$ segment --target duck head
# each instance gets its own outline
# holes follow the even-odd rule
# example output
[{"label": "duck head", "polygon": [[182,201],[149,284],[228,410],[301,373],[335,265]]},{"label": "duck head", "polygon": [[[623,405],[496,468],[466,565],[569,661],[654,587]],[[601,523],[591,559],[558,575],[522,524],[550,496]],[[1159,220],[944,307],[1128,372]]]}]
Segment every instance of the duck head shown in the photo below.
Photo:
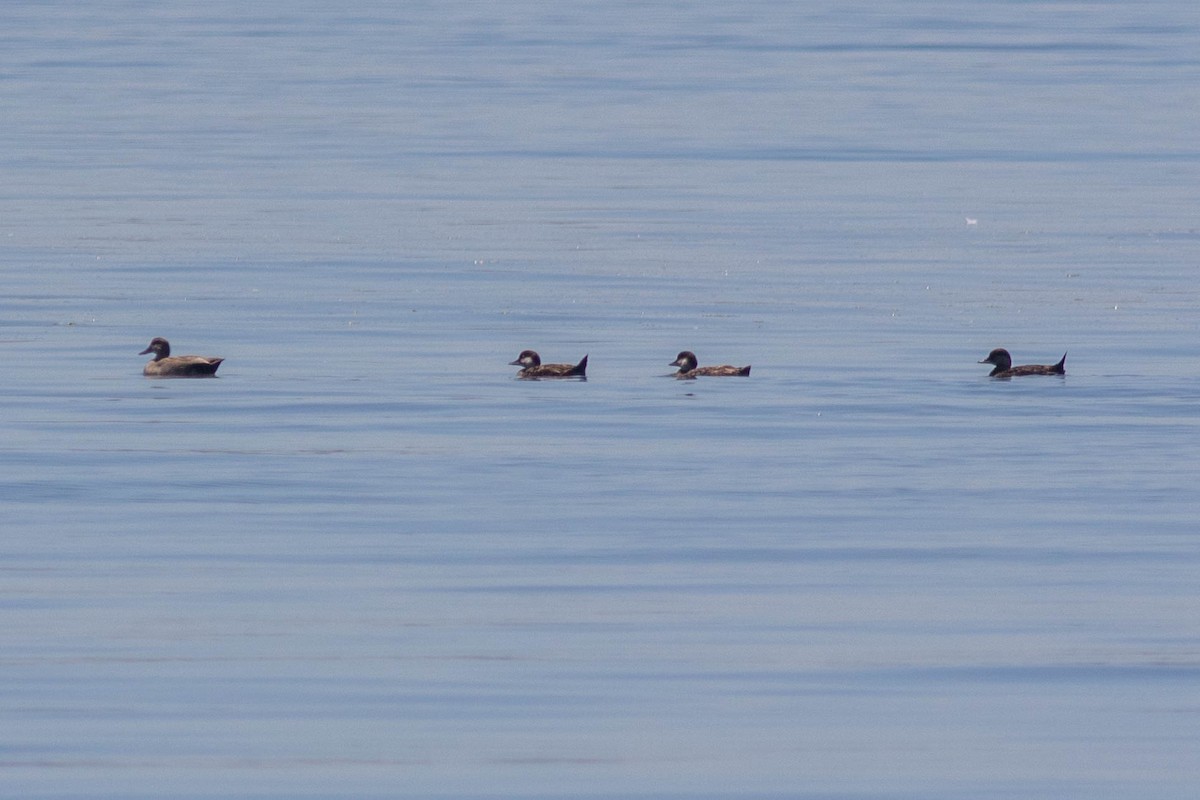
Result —
[{"label": "duck head", "polygon": [[517,359],[508,364],[527,368],[540,366],[541,362],[537,352],[530,350],[526,350],[521,352]]},{"label": "duck head", "polygon": [[154,353],[156,361],[170,356],[170,346],[167,340],[161,337],[154,337],[151,341],[146,349],[140,352],[139,355]]},{"label": "duck head", "polygon": [[998,370],[1002,371],[1010,369],[1012,364],[1011,356],[1007,350],[1003,348],[996,348],[990,352],[986,358],[977,363],[985,363],[994,365]]},{"label": "duck head", "polygon": [[676,360],[669,365],[678,367],[685,372],[690,371],[696,368],[698,364],[697,358],[693,352],[689,351],[681,351],[677,356]]}]

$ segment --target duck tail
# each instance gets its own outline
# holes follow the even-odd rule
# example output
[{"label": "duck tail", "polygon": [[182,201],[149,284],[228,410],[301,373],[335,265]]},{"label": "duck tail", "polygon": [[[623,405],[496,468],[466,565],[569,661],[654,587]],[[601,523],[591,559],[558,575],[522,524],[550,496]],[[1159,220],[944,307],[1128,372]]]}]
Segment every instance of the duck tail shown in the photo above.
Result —
[{"label": "duck tail", "polygon": [[747,365],[739,370],[739,375],[745,376],[749,376],[751,371],[751,366]]},{"label": "duck tail", "polygon": [[1065,374],[1065,362],[1067,355],[1065,352],[1063,356],[1053,367],[1055,374]]},{"label": "duck tail", "polygon": [[585,355],[575,367],[571,371],[571,375],[585,376],[588,362],[588,355]]}]

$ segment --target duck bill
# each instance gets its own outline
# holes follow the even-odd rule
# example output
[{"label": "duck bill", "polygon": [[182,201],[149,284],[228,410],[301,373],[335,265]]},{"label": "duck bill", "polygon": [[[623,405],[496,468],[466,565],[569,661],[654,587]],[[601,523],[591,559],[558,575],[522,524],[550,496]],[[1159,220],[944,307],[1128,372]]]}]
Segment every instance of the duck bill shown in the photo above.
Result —
[{"label": "duck bill", "polygon": [[522,366],[520,360],[515,360],[511,362],[507,362],[510,364],[508,365],[518,366]]},{"label": "duck bill", "polygon": [[149,347],[144,350],[139,352],[138,355],[142,355],[147,354],[152,352],[152,348],[149,348]]}]

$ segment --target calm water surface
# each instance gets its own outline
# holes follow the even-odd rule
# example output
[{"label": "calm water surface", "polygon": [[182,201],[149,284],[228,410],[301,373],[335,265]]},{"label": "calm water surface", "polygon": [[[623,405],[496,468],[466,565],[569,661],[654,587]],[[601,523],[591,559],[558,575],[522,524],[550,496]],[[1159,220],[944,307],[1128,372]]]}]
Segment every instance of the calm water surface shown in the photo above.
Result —
[{"label": "calm water surface", "polygon": [[[1198,345],[1200,13],[1191,1],[1138,3],[649,4],[303,3],[9,3],[0,43],[0,353],[6,370],[0,400],[0,795],[31,798],[559,797],[632,798],[1191,798],[1200,779],[1200,615]],[[147,381],[137,354],[157,334],[182,351],[226,356],[217,380]],[[591,357],[588,382],[518,382],[507,363],[528,347],[554,362]],[[977,361],[998,345],[1024,363],[1067,359],[1068,376],[994,382]],[[685,347],[706,363],[753,363],[752,378],[675,382],[667,365]]]}]

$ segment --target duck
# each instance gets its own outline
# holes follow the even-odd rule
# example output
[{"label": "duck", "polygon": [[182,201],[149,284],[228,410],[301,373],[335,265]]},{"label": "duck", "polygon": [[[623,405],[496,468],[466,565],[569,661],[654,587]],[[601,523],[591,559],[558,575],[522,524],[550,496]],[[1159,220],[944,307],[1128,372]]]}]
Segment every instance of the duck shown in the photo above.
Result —
[{"label": "duck", "polygon": [[153,377],[213,377],[224,358],[214,357],[191,355],[171,356],[169,343],[165,338],[155,337],[139,355],[153,353],[155,358],[145,365],[143,375]]},{"label": "duck", "polygon": [[1005,348],[996,348],[991,351],[986,358],[978,363],[994,365],[994,369],[989,373],[989,377],[1000,378],[1007,378],[1030,375],[1065,375],[1065,368],[1066,352],[1056,364],[1050,365],[1024,365],[1013,367],[1010,353]]},{"label": "duck", "polygon": [[516,376],[520,379],[565,378],[580,378],[586,380],[586,370],[588,362],[588,355],[584,356],[577,364],[542,364],[538,353],[532,350],[523,350],[517,358],[509,364],[523,367]]},{"label": "duck", "polygon": [[693,352],[684,350],[680,352],[670,366],[676,366],[681,369],[674,375],[678,379],[691,379],[701,376],[749,376],[751,369],[750,365],[739,367],[728,365],[699,367],[697,357]]}]

